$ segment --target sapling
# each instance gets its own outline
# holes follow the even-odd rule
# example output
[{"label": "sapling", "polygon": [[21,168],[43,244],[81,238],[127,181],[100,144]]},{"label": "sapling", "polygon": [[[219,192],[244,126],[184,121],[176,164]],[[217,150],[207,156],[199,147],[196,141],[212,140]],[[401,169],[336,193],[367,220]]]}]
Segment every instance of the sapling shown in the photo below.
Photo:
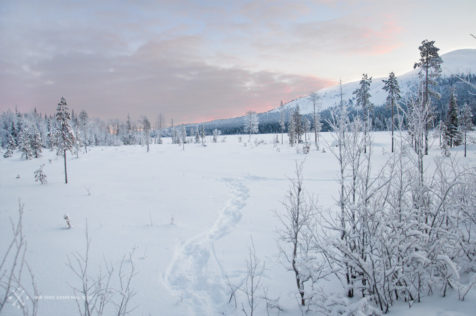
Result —
[{"label": "sapling", "polygon": [[64,215],[64,219],[66,223],[67,228],[69,229],[73,228],[72,227],[69,216],[66,214]]},{"label": "sapling", "polygon": [[40,182],[40,184],[46,184],[47,182],[47,178],[46,174],[45,174],[43,169],[45,165],[46,164],[42,164],[38,169],[34,171],[35,182]]}]

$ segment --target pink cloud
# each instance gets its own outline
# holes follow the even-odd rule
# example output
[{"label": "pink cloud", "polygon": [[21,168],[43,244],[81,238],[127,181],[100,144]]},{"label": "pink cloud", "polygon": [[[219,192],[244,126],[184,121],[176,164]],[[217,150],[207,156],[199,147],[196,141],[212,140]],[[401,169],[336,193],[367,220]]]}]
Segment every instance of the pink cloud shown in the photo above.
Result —
[{"label": "pink cloud", "polygon": [[219,118],[242,115],[247,110],[264,111],[279,105],[281,100],[288,100],[332,84],[329,80],[319,78],[265,71],[254,72],[238,68],[223,68],[206,63],[189,52],[200,48],[201,39],[196,37],[184,37],[171,40],[149,42],[132,55],[111,57],[86,54],[76,54],[58,55],[30,67],[42,75],[38,77],[33,77],[21,70],[0,76],[0,93],[2,97],[2,106],[24,105],[31,108],[36,106],[40,112],[52,113],[59,98],[65,96],[72,108],[78,111],[84,108],[92,116],[107,118],[124,118],[129,114],[135,116],[146,115],[154,119],[159,113],[174,118],[176,122],[196,122],[204,119]]}]

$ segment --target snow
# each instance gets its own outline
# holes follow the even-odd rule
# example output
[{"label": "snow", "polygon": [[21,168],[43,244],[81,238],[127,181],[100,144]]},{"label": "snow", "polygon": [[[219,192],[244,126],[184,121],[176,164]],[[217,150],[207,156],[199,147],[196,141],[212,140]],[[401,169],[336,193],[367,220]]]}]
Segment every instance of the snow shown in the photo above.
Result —
[{"label": "snow", "polygon": [[[206,147],[196,144],[185,144],[185,150],[165,139],[163,145],[151,145],[149,154],[142,146],[93,147],[77,158],[68,156],[69,185],[64,184],[63,159],[46,150],[40,159],[22,160],[17,152],[11,159],[0,158],[0,254],[2,254],[10,237],[9,218],[15,218],[19,198],[25,206],[24,229],[28,244],[27,257],[35,274],[41,294],[51,298],[40,300],[39,315],[75,315],[75,301],[70,299],[54,299],[54,296],[73,296],[72,286],[79,284],[66,264],[68,256],[85,250],[84,233],[87,220],[91,242],[91,273],[95,273],[104,260],[117,265],[124,254],[134,248],[134,262],[138,273],[132,284],[137,293],[131,302],[138,307],[132,315],[242,315],[241,309],[228,304],[229,295],[226,279],[236,284],[243,277],[250,239],[254,242],[258,258],[267,264],[263,282],[271,298],[279,298],[279,303],[284,309],[283,315],[299,315],[293,275],[282,266],[276,240],[279,221],[274,213],[280,209],[297,161],[304,160],[304,189],[317,197],[323,209],[335,208],[337,196],[337,164],[329,149],[324,153],[313,150],[306,156],[286,144],[273,146],[274,135],[252,135],[252,143],[240,143],[237,136],[226,136],[226,143],[221,135],[216,144],[209,137]],[[416,304],[410,309],[404,304],[395,305],[389,315],[472,315],[476,309],[476,293],[473,289],[464,302],[457,301],[457,293],[451,292],[445,300],[437,296],[424,298],[422,304]],[[389,153],[389,133],[374,133],[376,163],[382,162]],[[34,171],[43,163],[48,182],[45,186],[34,182]],[[339,292],[339,285],[331,279],[325,282],[327,291]],[[465,161],[475,166],[476,148],[472,146]],[[64,214],[69,214],[73,228],[65,229]],[[14,306],[7,306],[7,315],[19,315]],[[457,147],[451,154],[462,160],[462,151]],[[320,138],[331,144],[330,135],[323,133]],[[257,315],[265,314],[264,305],[261,301]],[[255,145],[253,141],[262,139],[265,144]],[[439,155],[440,151],[435,147],[431,155]]]}]

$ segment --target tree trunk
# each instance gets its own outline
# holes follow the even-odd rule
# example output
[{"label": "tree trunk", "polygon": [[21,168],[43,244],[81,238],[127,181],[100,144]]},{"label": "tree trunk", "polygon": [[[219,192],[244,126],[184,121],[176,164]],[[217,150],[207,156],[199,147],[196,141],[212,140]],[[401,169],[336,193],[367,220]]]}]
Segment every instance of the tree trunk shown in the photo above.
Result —
[{"label": "tree trunk", "polygon": [[394,150],[394,103],[392,99],[392,109],[391,113],[392,125],[391,144],[391,151],[393,154]]},{"label": "tree trunk", "polygon": [[317,124],[316,115],[316,107],[314,102],[313,106],[314,104],[313,110],[314,108],[314,118],[313,116],[314,122],[314,131],[315,145],[317,150],[319,149],[317,137],[317,129],[316,122]]},{"label": "tree trunk", "polygon": [[67,163],[66,148],[64,151],[64,163],[65,179],[65,184],[69,183],[68,182],[67,171]]},{"label": "tree trunk", "polygon": [[468,132],[464,131],[464,157],[468,156],[467,155],[467,133]]},{"label": "tree trunk", "polygon": [[[424,102],[425,106],[428,102],[428,108],[430,107],[429,103],[429,86],[428,71],[429,67],[426,67],[425,74],[425,98]],[[428,121],[425,125],[425,155],[428,155],[428,132],[429,126]]]}]

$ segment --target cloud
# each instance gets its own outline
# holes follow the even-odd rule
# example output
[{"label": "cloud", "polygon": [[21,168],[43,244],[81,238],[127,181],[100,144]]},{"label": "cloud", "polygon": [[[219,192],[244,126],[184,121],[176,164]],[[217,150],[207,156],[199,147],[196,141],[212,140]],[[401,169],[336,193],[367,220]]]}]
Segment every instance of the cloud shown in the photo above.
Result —
[{"label": "cloud", "polygon": [[[222,117],[238,115],[251,108],[260,110],[279,103],[281,99],[292,99],[332,83],[328,78],[349,80],[365,72],[372,74],[406,70],[416,54],[417,46],[424,37],[439,40],[434,34],[449,34],[447,43],[453,43],[455,30],[472,21],[468,16],[475,4],[467,4],[464,11],[444,1],[437,1],[433,4],[404,0],[397,2],[369,0],[293,0],[221,1],[217,0],[197,1],[188,0],[94,1],[55,0],[33,1],[3,0],[0,10],[0,106],[37,107],[45,112],[51,112],[62,94],[74,107],[87,109],[91,115],[121,118],[130,113],[153,115],[161,112],[180,120],[195,121],[200,118]],[[461,18],[441,24],[446,10]],[[423,8],[430,10],[425,16],[420,15]],[[448,44],[444,51],[454,47]]]},{"label": "cloud", "polygon": [[[281,99],[288,100],[332,84],[330,80],[303,76],[264,71],[254,72],[237,68],[224,68],[208,64],[189,52],[194,51],[203,44],[201,39],[193,35],[169,40],[149,42],[143,46],[134,54],[114,57],[77,53],[61,54],[29,66],[26,71],[22,70],[8,76],[2,75],[0,79],[0,93],[3,97],[3,104],[18,104],[20,109],[22,104],[35,105],[39,111],[52,113],[59,97],[64,96],[72,107],[78,111],[84,108],[90,115],[108,118],[125,118],[128,113],[137,117],[144,115],[154,118],[160,113],[174,118],[176,122],[190,122],[241,115],[250,109],[263,111],[279,105]],[[11,87],[27,81],[29,84],[20,89]],[[32,77],[30,73],[41,74]],[[3,86],[8,81],[10,85]]]},{"label": "cloud", "polygon": [[395,19],[390,18],[380,23],[361,23],[359,19],[341,19],[312,23],[301,23],[293,27],[292,32],[296,40],[292,42],[292,45],[299,45],[308,49],[323,51],[330,53],[351,54],[364,54],[373,55],[386,54],[399,46],[400,42],[397,38],[402,28],[395,22]]}]

